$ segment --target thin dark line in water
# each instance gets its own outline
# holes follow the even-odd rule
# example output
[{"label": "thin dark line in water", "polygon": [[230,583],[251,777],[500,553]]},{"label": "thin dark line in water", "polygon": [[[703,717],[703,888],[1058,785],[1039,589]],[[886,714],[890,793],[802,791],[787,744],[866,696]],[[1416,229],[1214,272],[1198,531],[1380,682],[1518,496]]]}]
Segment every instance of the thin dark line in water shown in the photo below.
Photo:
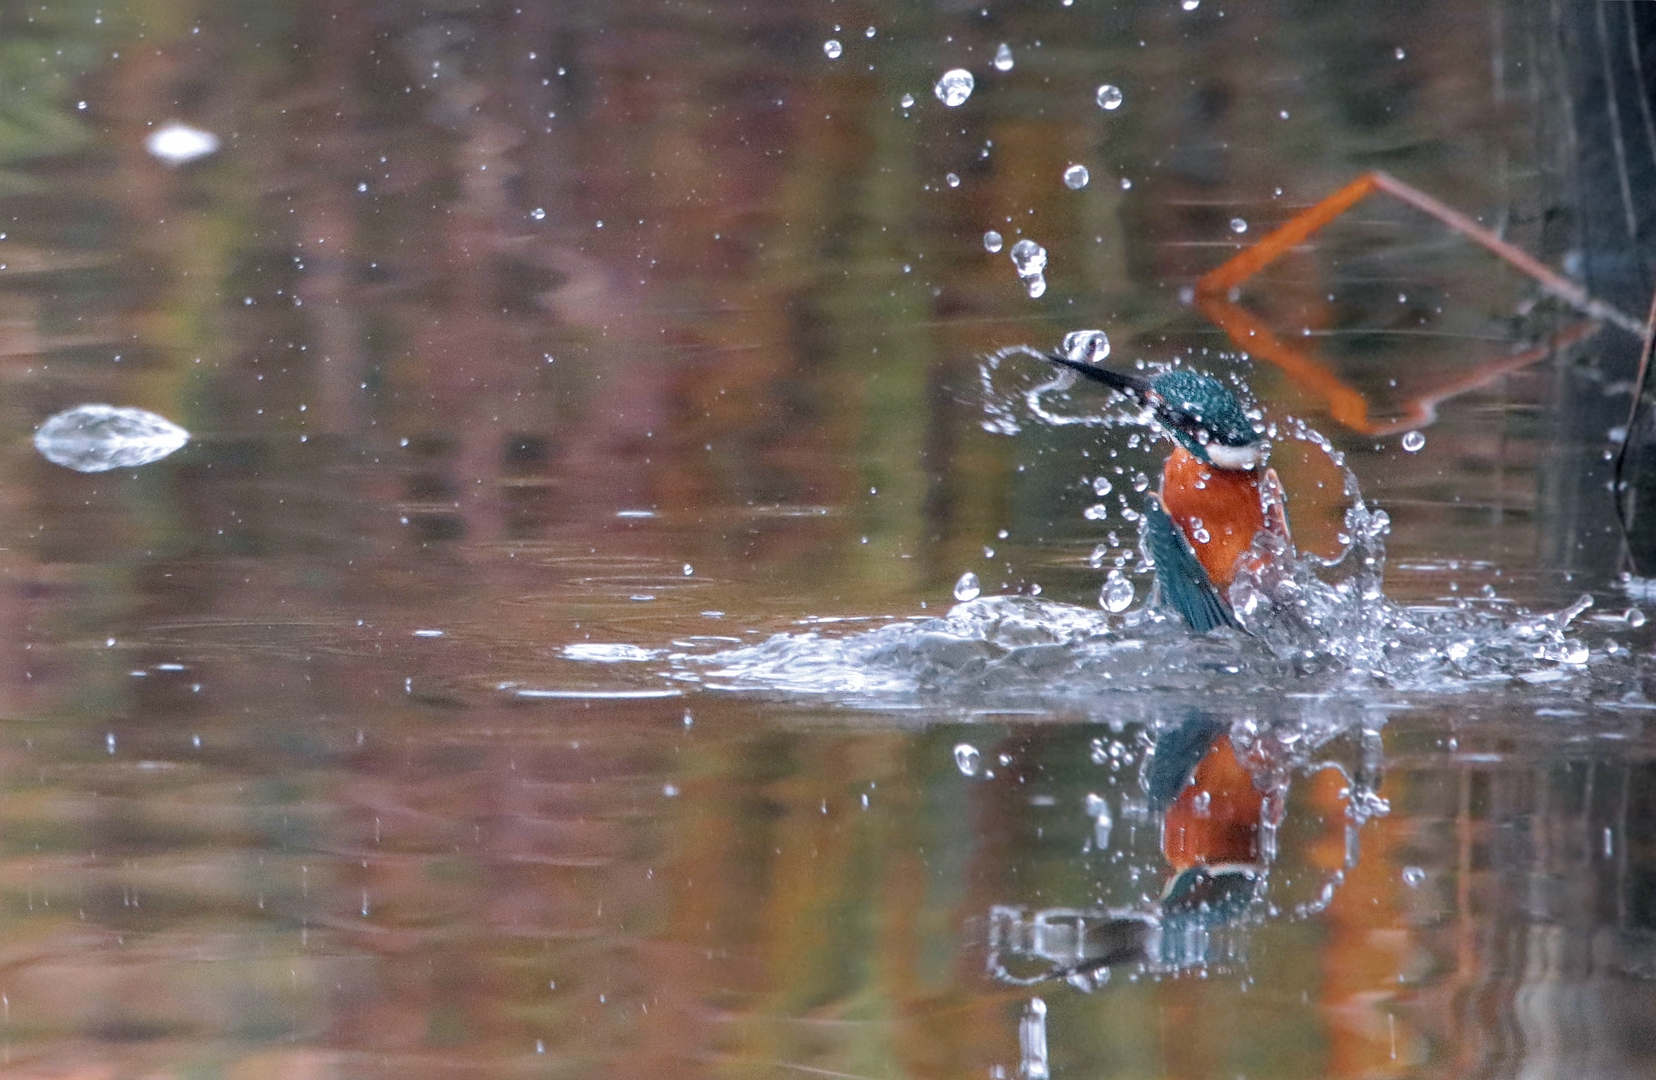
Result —
[{"label": "thin dark line in water", "polygon": [[1620,124],[1620,110],[1617,98],[1617,88],[1610,57],[1611,47],[1603,4],[1595,4],[1594,9],[1602,73],[1605,83],[1606,109],[1612,137],[1611,141],[1617,165],[1617,177],[1622,197],[1628,239],[1633,240],[1637,234],[1637,219],[1633,203],[1625,143]]},{"label": "thin dark line in water", "polygon": [[1656,117],[1653,117],[1649,96],[1656,88],[1648,84],[1644,77],[1639,48],[1636,22],[1629,11],[1625,23],[1626,35],[1636,88],[1635,96],[1639,105],[1647,143],[1647,151],[1652,159],[1652,164],[1656,166]]}]

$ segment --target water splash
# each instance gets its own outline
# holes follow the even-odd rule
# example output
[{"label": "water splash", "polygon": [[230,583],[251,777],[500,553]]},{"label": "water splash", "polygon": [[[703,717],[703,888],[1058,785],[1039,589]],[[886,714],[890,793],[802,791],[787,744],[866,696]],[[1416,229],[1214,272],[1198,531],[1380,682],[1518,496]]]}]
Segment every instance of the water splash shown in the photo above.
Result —
[{"label": "water splash", "polygon": [[[1098,702],[1118,694],[1146,693],[1251,695],[1279,700],[1285,695],[1328,695],[1372,704],[1376,692],[1457,694],[1498,685],[1533,686],[1550,693],[1585,683],[1600,700],[1643,699],[1631,650],[1593,649],[1572,625],[1593,602],[1586,596],[1560,611],[1531,614],[1495,597],[1448,606],[1408,606],[1392,602],[1382,591],[1389,517],[1363,499],[1357,478],[1326,436],[1291,418],[1264,425],[1269,439],[1305,443],[1339,470],[1347,503],[1338,553],[1329,559],[1298,551],[1282,536],[1262,532],[1240,566],[1229,596],[1244,633],[1190,634],[1153,600],[1148,563],[1128,549],[1101,583],[1097,608],[1088,609],[1031,596],[956,595],[962,601],[941,617],[893,620],[876,629],[837,636],[815,628],[691,661],[695,679],[713,687],[829,696],[876,705],[915,699],[1007,703]],[[1015,346],[985,359],[980,369],[987,431],[1017,435],[1027,424],[1153,427],[1152,418],[1133,405],[1069,402],[1070,375],[1045,362],[1011,361],[1034,351]],[[1118,520],[1134,521],[1150,480],[1127,464],[1113,495],[1122,505]],[[1064,353],[1097,361],[1108,355],[1108,339],[1100,332],[1078,332],[1065,339]],[[1263,494],[1268,514],[1284,501],[1281,491],[1267,484]],[[1149,456],[1151,441],[1141,429],[1127,438]]]}]

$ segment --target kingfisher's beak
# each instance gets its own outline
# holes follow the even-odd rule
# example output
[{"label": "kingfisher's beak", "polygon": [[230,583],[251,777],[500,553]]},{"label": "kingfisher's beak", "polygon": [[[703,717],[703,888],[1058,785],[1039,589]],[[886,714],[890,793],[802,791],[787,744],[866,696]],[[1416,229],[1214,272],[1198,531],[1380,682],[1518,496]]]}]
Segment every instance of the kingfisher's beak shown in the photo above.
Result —
[{"label": "kingfisher's beak", "polygon": [[1041,353],[1045,358],[1054,363],[1077,372],[1087,379],[1099,383],[1128,397],[1143,406],[1158,407],[1162,404],[1160,396],[1155,393],[1147,379],[1098,365],[1072,359],[1053,353]]}]

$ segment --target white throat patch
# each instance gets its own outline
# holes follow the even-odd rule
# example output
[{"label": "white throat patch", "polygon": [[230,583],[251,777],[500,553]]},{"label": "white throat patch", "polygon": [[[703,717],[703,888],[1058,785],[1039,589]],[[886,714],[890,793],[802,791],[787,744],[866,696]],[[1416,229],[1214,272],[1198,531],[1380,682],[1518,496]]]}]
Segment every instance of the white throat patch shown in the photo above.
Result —
[{"label": "white throat patch", "polygon": [[1221,469],[1239,471],[1251,470],[1259,465],[1261,458],[1261,448],[1259,442],[1241,447],[1230,447],[1215,443],[1210,443],[1203,447],[1213,465]]}]

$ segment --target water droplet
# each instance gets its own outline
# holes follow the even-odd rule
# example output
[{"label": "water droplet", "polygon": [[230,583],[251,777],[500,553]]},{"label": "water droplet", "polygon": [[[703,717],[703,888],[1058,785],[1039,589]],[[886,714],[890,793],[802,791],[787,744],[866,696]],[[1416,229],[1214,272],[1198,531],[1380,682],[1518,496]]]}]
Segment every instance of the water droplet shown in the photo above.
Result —
[{"label": "water droplet", "polygon": [[1095,495],[1102,497],[1109,494],[1112,490],[1113,486],[1110,480],[1103,476],[1098,476],[1092,482],[1092,488]]},{"label": "water droplet", "polygon": [[1149,487],[1149,478],[1143,472],[1135,474],[1132,484],[1135,492],[1144,492]]},{"label": "water droplet", "polygon": [[137,408],[119,408],[104,404],[87,404],[56,414],[45,421],[34,435],[34,445],[41,454],[53,463],[84,473],[142,466],[165,458],[185,445],[191,437],[187,431],[158,415]]},{"label": "water droplet", "polygon": [[1124,95],[1120,88],[1112,84],[1102,84],[1096,90],[1095,99],[1099,107],[1107,111],[1114,111],[1122,105],[1124,100]]},{"label": "water droplet", "polygon": [[1181,9],[1187,12],[1197,10],[1199,6],[1200,0],[1181,0]]},{"label": "water droplet", "polygon": [[865,28],[865,37],[871,39],[875,37],[877,33],[877,28],[871,25]]},{"label": "water droplet", "polygon": [[1135,592],[1132,583],[1118,570],[1112,570],[1100,591],[1100,606],[1111,613],[1119,613],[1126,610],[1133,603]]},{"label": "water droplet", "polygon": [[1426,872],[1423,868],[1416,866],[1407,866],[1402,871],[1402,879],[1404,883],[1412,888],[1418,887],[1426,881]]},{"label": "water droplet", "polygon": [[1063,355],[1070,360],[1090,364],[1102,364],[1110,355],[1111,345],[1106,333],[1102,330],[1086,329],[1067,333],[1061,342],[1060,349]]},{"label": "water droplet", "polygon": [[1035,241],[1026,238],[1019,241],[1012,246],[1009,253],[1020,279],[1025,285],[1029,295],[1033,298],[1037,298],[1044,294],[1046,287],[1044,276],[1044,270],[1047,264],[1047,251]]},{"label": "water droplet", "polygon": [[1426,442],[1425,436],[1420,431],[1411,431],[1402,436],[1401,445],[1404,451],[1412,453],[1417,452],[1425,446]]},{"label": "water droplet", "polygon": [[366,182],[359,182],[356,186],[357,193],[366,193],[368,190],[368,186]]},{"label": "water droplet", "polygon": [[684,576],[689,577],[693,575],[694,571],[693,564],[685,563],[682,568],[682,572]]},{"label": "water droplet", "polygon": [[1083,512],[1083,517],[1087,520],[1103,520],[1107,518],[1109,514],[1109,509],[1106,504],[1100,503],[1087,507]]},{"label": "water droplet", "polygon": [[1122,190],[1130,190],[1133,185],[1131,179],[1123,176],[1120,181],[1120,186]]},{"label": "water droplet", "polygon": [[1074,164],[1065,169],[1062,180],[1069,189],[1076,190],[1086,187],[1090,179],[1090,173],[1084,165]]},{"label": "water droplet", "polygon": [[1014,60],[1012,52],[1008,44],[1002,42],[998,48],[993,59],[993,66],[999,71],[1004,72],[1012,70],[1014,66]]},{"label": "water droplet", "polygon": [[1206,817],[1210,815],[1212,799],[1211,791],[1201,790],[1191,800],[1191,808],[1198,817]]},{"label": "water droplet", "polygon": [[977,748],[967,743],[961,743],[954,746],[953,754],[956,765],[962,775],[970,777],[978,774],[981,763],[981,756]]},{"label": "water droplet", "polygon": [[167,122],[146,137],[144,144],[147,152],[168,165],[176,167],[212,154],[220,147],[220,139],[213,133],[176,122]]},{"label": "water droplet", "polygon": [[946,72],[934,86],[935,96],[947,107],[959,107],[970,97],[974,87],[974,79],[971,73],[964,69],[956,68]]},{"label": "water droplet", "polygon": [[946,174],[945,181],[950,188],[958,188],[961,182],[960,177],[956,174],[951,172]]},{"label": "water droplet", "polygon": [[912,108],[915,103],[915,99],[912,94],[905,93],[899,98],[899,103],[902,108],[907,109]]},{"label": "water droplet", "polygon": [[1645,614],[1639,609],[1635,607],[1627,610],[1624,617],[1628,625],[1633,628],[1638,628],[1644,626],[1647,621]]},{"label": "water droplet", "polygon": [[1231,231],[1238,234],[1245,233],[1248,228],[1248,224],[1245,219],[1239,217],[1231,219],[1230,224]]},{"label": "water droplet", "polygon": [[544,208],[538,207],[531,211],[530,215],[535,221],[544,220],[546,216],[546,212]]},{"label": "water droplet", "polygon": [[1397,47],[1394,51],[1394,57],[1398,60],[1402,60],[1406,58],[1406,53],[1405,49],[1401,47]]},{"label": "water droplet", "polygon": [[1027,1080],[1049,1080],[1050,1074],[1046,1018],[1047,1008],[1043,1000],[1033,997],[1020,1020],[1019,1029],[1020,1055],[1020,1075]]},{"label": "water droplet", "polygon": [[998,231],[991,230],[986,232],[983,237],[983,243],[985,250],[991,253],[997,253],[1002,249],[1003,241],[1002,235]]},{"label": "water droplet", "polygon": [[838,59],[842,54],[843,48],[840,41],[834,39],[830,39],[824,42],[823,49],[826,56],[830,59]]},{"label": "water droplet", "polygon": [[953,590],[953,595],[956,600],[962,602],[970,601],[978,597],[981,593],[981,586],[978,576],[970,571],[966,571],[957,581]]}]

